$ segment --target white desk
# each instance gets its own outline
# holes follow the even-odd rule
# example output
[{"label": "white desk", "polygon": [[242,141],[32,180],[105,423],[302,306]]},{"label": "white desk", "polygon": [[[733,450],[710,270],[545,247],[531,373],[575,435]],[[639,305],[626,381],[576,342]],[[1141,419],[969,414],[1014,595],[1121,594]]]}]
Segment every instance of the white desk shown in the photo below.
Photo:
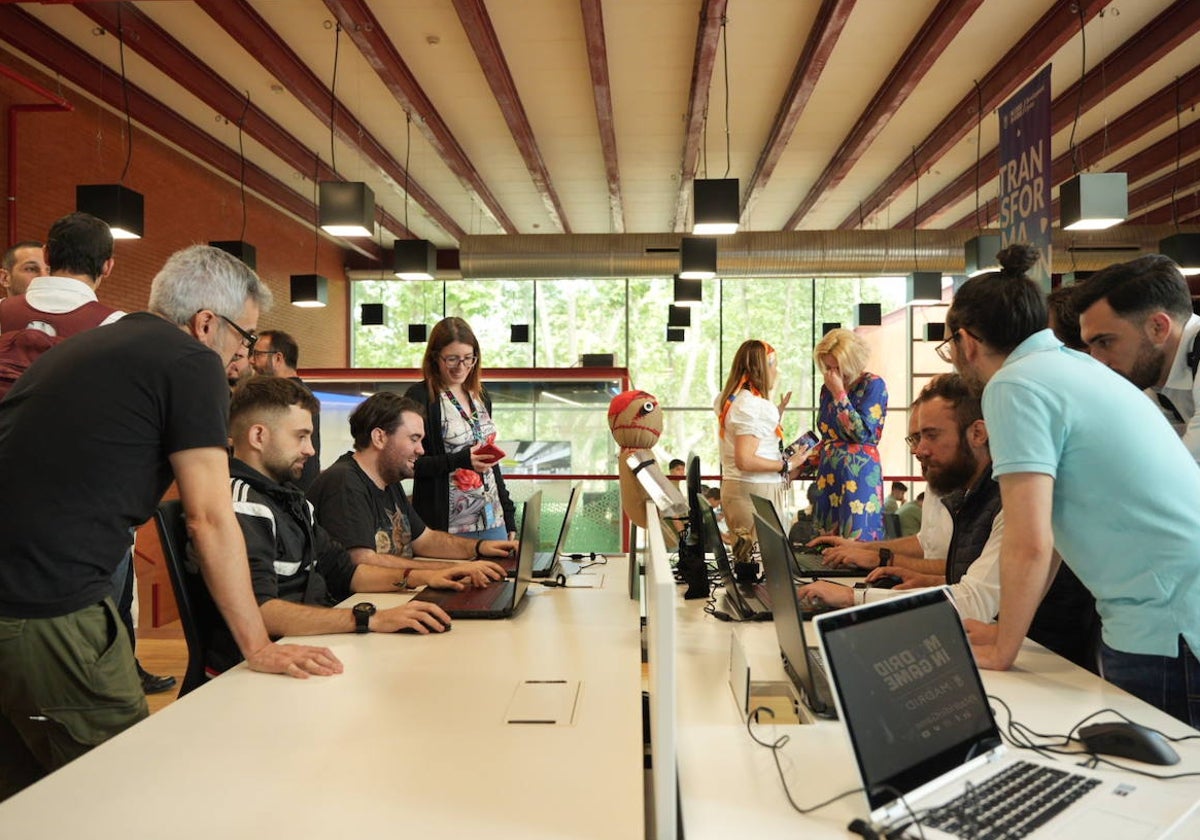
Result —
[{"label": "white desk", "polygon": [[[687,840],[702,838],[763,837],[846,838],[849,820],[867,815],[865,799],[858,793],[808,816],[794,812],[787,801],[770,751],[751,742],[727,682],[731,632],[738,632],[749,660],[752,680],[785,680],[772,622],[722,623],[702,613],[703,601],[680,601],[677,610],[679,653],[677,659],[678,761],[683,823]],[[1007,702],[1018,720],[1043,733],[1064,732],[1089,713],[1109,706],[1130,715],[1135,720],[1174,736],[1194,733],[1188,727],[1027,640],[1014,671],[983,673],[986,690]],[[851,751],[840,721],[823,721],[813,724],[784,726],[754,725],[761,740],[773,741],[784,733],[791,738],[780,755],[793,797],[804,809],[860,784]],[[1200,772],[1200,742],[1190,741],[1174,745],[1183,762],[1163,768],[1133,764],[1154,773]],[[1200,814],[1195,814],[1174,833],[1179,837],[1200,837]],[[1199,778],[1169,782],[1190,788],[1200,800]],[[1005,725],[1003,711],[998,711],[998,723]]]},{"label": "white desk", "polygon": [[[240,666],[0,805],[0,837],[24,840],[39,838],[221,838],[386,836],[642,838],[644,828],[640,645],[638,606],[628,598],[625,560],[612,559],[604,571],[604,589],[552,589],[531,585],[519,615],[507,621],[457,621],[446,635],[336,635],[310,639],[333,649],[346,666],[342,676],[301,680],[255,674]],[[574,726],[508,725],[503,717],[519,681],[526,679],[581,679],[582,691]],[[372,595],[353,598],[383,606],[404,601],[404,595]]]}]

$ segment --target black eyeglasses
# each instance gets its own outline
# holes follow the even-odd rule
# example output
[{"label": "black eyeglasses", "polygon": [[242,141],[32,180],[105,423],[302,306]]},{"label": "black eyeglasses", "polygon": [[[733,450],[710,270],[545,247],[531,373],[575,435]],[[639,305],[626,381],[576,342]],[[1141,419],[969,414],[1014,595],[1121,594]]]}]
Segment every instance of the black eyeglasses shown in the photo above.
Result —
[{"label": "black eyeglasses", "polygon": [[229,318],[218,313],[219,317],[234,330],[238,333],[242,340],[243,345],[247,348],[248,352],[253,353],[255,345],[259,338],[257,334],[251,331],[246,330]]},{"label": "black eyeglasses", "polygon": [[953,363],[951,349],[951,345],[957,342],[960,338],[962,333],[966,333],[977,341],[981,340],[964,328],[959,328],[943,341],[936,346],[935,351],[941,360],[947,363]]}]

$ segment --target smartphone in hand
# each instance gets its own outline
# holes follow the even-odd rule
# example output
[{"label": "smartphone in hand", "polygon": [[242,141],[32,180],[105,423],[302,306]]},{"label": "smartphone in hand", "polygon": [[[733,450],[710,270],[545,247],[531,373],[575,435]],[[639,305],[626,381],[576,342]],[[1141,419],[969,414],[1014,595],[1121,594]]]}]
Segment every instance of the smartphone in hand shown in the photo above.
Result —
[{"label": "smartphone in hand", "polygon": [[814,431],[809,430],[792,442],[784,451],[788,457],[799,452],[809,450],[819,442],[819,438]]}]

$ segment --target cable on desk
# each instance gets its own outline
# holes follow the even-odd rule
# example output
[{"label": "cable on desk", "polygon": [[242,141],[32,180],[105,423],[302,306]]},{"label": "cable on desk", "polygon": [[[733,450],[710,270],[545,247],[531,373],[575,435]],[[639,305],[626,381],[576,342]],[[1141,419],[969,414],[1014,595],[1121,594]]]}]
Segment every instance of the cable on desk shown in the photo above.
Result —
[{"label": "cable on desk", "polygon": [[[1002,706],[1008,717],[1008,725],[1000,732],[1017,749],[1030,749],[1044,756],[1055,755],[1073,759],[1086,758],[1080,765],[1092,770],[1101,764],[1149,778],[1164,780],[1193,777],[1200,777],[1200,772],[1190,772],[1171,774],[1156,774],[1120,763],[1095,753],[1064,749],[1073,742],[1083,743],[1074,735],[1078,730],[1094,718],[1105,713],[1111,713],[1128,723],[1136,723],[1117,709],[1105,708],[1089,714],[1074,725],[1066,735],[1039,733],[1014,720],[1010,707],[1000,698],[989,694],[987,698]],[[1197,739],[1200,735],[1170,736],[1154,730],[1167,741],[1176,742]],[[1050,743],[1034,743],[1033,737],[1045,739],[1055,739]]]},{"label": "cable on desk", "polygon": [[588,562],[580,564],[578,571],[582,571],[593,566],[600,565],[605,565],[609,562],[607,555],[595,552],[590,552],[586,553],[574,553],[560,555],[563,557],[577,562],[587,560]]},{"label": "cable on desk", "polygon": [[798,805],[793,798],[787,783],[779,758],[779,752],[791,737],[785,734],[781,736],[773,742],[764,741],[758,738],[751,728],[751,724],[759,713],[764,712],[774,718],[774,711],[765,706],[752,709],[746,720],[746,728],[749,735],[754,742],[763,747],[770,749],[787,799],[792,808],[800,814],[808,814],[814,812],[846,797],[863,791],[862,787],[846,791],[808,808],[803,808]]}]

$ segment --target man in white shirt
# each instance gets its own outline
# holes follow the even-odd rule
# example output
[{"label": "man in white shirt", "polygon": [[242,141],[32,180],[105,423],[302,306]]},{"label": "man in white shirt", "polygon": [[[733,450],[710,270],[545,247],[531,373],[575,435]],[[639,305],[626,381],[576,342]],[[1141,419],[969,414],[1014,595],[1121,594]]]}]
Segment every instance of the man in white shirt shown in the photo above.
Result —
[{"label": "man in white shirt", "polygon": [[1074,293],[1082,337],[1092,356],[1118,373],[1156,400],[1194,458],[1200,463],[1200,416],[1196,415],[1200,399],[1196,374],[1200,359],[1200,318],[1193,313],[1189,286],[1176,264],[1163,255],[1151,255],[1111,266],[1089,277]]}]

